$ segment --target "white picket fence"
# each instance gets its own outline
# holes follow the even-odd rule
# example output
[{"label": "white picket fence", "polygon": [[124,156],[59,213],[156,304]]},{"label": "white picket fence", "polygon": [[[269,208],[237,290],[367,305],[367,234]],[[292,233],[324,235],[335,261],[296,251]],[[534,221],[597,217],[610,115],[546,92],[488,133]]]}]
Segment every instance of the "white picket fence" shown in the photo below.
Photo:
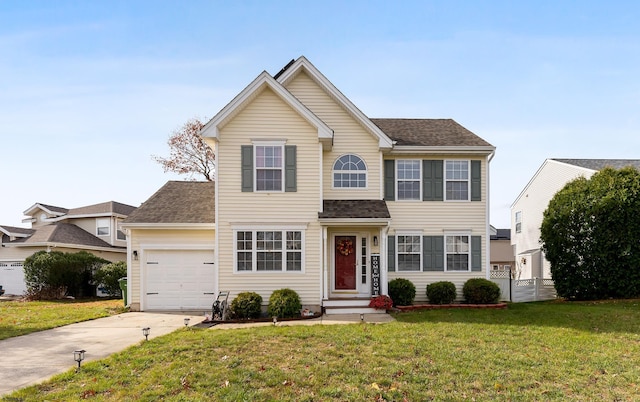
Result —
[{"label": "white picket fence", "polygon": [[551,279],[538,278],[515,280],[510,278],[510,273],[507,271],[491,271],[490,279],[500,287],[501,293],[501,299],[505,301],[518,302],[526,302],[548,300],[555,299],[557,296],[553,280]]}]

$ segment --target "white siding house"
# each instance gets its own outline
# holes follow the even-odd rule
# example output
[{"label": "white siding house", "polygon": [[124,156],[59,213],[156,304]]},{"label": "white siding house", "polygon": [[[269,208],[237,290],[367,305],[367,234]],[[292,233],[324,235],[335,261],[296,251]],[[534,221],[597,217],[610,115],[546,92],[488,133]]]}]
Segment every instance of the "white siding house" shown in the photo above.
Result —
[{"label": "white siding house", "polygon": [[590,159],[547,159],[538,170],[518,196],[511,206],[511,242],[513,246],[516,259],[515,274],[516,279],[551,278],[550,266],[540,249],[540,229],[543,218],[543,214],[553,196],[569,182],[579,177],[588,178],[601,169],[606,167],[621,168],[627,166],[634,166],[640,169],[640,160]]}]

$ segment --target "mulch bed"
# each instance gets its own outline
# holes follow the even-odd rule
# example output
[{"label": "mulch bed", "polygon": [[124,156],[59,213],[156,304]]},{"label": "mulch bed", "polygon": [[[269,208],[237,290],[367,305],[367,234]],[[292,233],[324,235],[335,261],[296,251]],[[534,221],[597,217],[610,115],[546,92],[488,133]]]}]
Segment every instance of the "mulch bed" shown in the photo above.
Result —
[{"label": "mulch bed", "polygon": [[444,304],[440,305],[430,304],[424,304],[405,306],[396,306],[396,309],[401,312],[405,311],[409,311],[431,309],[507,309],[507,303],[485,304],[474,304],[456,303],[451,304]]},{"label": "mulch bed", "polygon": [[[203,321],[199,324],[195,325],[196,327],[207,328],[211,327],[218,324],[231,323],[254,323],[273,322],[273,318],[269,317],[260,317],[262,318],[250,319],[230,319],[226,320],[206,321],[208,320]],[[277,318],[277,321],[280,322],[318,318],[322,316],[322,313],[317,312],[312,315],[306,316],[302,316],[290,318]]]}]

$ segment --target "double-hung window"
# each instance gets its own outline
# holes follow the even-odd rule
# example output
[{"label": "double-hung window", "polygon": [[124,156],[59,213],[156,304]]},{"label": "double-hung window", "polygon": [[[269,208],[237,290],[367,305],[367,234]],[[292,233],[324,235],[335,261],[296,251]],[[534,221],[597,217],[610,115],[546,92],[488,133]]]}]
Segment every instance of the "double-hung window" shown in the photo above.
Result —
[{"label": "double-hung window", "polygon": [[517,211],[515,214],[515,232],[517,233],[521,233],[522,223],[522,213],[521,211]]},{"label": "double-hung window", "polygon": [[421,271],[421,257],[422,253],[421,248],[421,235],[397,235],[397,263],[398,271]]},{"label": "double-hung window", "polygon": [[284,166],[283,149],[283,145],[255,145],[255,185],[256,191],[282,191],[284,175],[283,172]]},{"label": "double-hung window", "polygon": [[466,235],[448,235],[445,240],[446,244],[445,250],[446,252],[446,271],[470,271],[470,236]]},{"label": "double-hung window", "polygon": [[96,219],[97,231],[96,229],[97,236],[109,236],[110,234],[110,220],[111,219],[107,218]]},{"label": "double-hung window", "polygon": [[245,271],[292,271],[290,272],[302,271],[302,253],[303,237],[301,231],[291,230],[249,230],[236,232],[236,270],[240,272]]},{"label": "double-hung window", "polygon": [[397,176],[397,200],[421,200],[421,160],[397,160],[396,162]]},{"label": "double-hung window", "polygon": [[333,168],[333,188],[366,188],[367,184],[367,169],[363,160],[357,156],[352,154],[348,154],[342,156],[335,161]]},{"label": "double-hung window", "polygon": [[469,180],[470,176],[469,171],[469,160],[447,160],[445,163],[445,200],[468,201],[469,199]]}]

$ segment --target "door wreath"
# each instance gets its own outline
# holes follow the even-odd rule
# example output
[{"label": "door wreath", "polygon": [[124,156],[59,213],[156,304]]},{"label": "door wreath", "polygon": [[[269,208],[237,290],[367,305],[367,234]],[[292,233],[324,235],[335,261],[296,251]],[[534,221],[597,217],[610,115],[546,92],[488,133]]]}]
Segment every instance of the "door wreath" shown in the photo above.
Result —
[{"label": "door wreath", "polygon": [[343,239],[338,242],[337,247],[338,252],[342,255],[347,256],[353,253],[353,242],[349,239]]}]

